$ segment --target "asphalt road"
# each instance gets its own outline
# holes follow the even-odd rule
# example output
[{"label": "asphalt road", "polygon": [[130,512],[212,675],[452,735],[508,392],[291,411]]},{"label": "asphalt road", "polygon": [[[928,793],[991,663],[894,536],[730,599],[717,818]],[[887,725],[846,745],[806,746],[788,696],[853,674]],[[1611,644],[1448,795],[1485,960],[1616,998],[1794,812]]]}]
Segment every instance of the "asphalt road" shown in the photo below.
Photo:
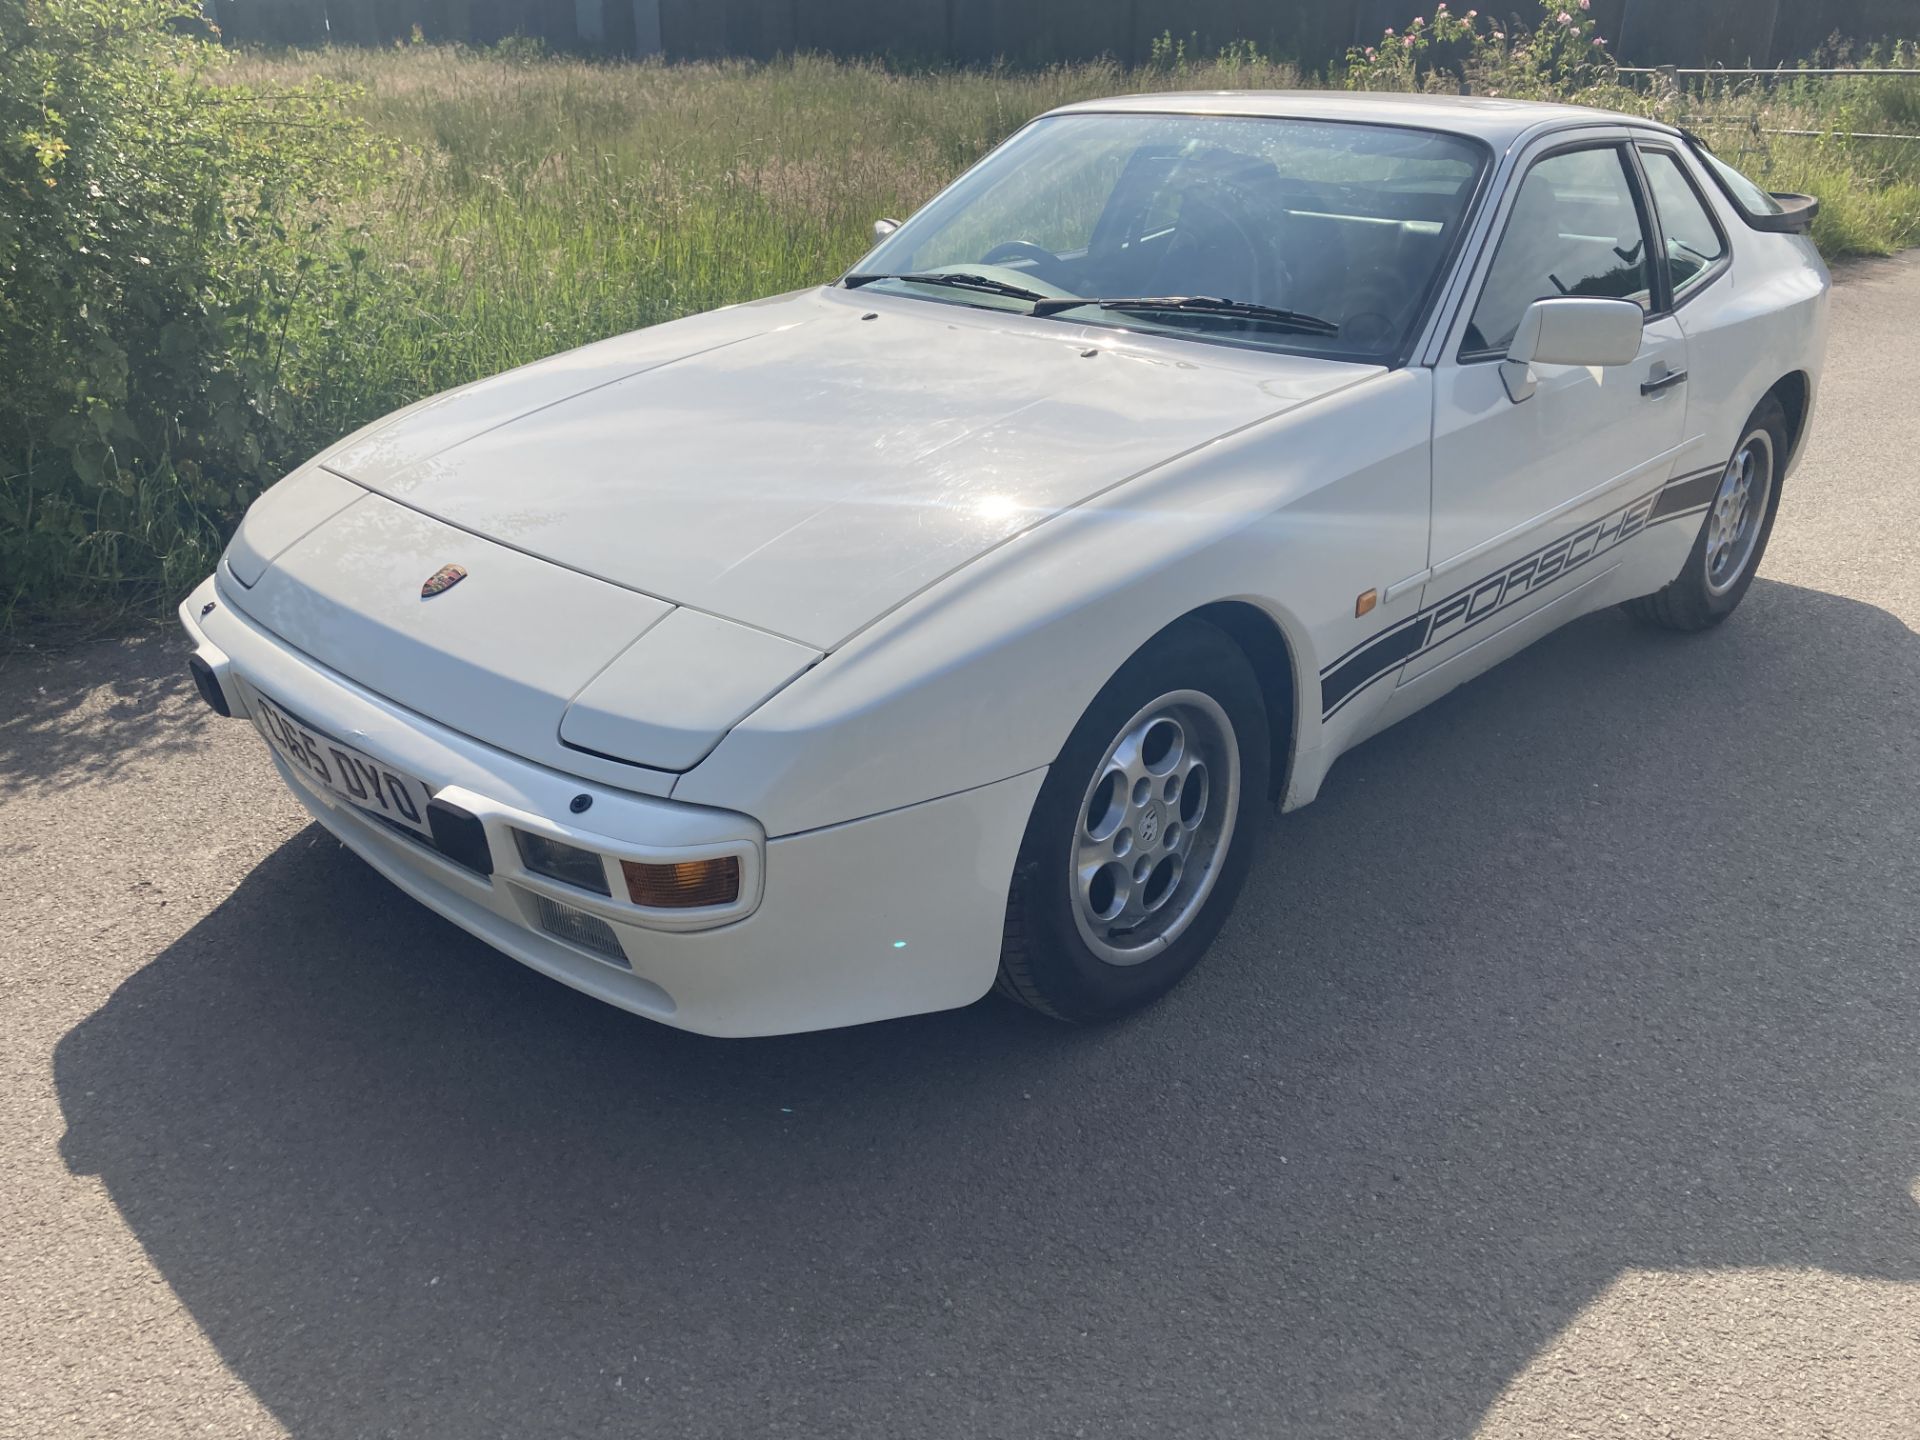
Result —
[{"label": "asphalt road", "polygon": [[1582,621],[1342,761],[1316,806],[1283,820],[1215,954],[1163,1005],[1119,1028],[1069,1032],[998,1004],[840,1033],[758,1042],[703,1041],[598,1006],[499,957],[391,890],[284,796],[252,731],[205,715],[166,636],[8,664],[0,693],[0,1436],[667,1436],[1913,1436],[1920,1433],[1920,811],[1920,257],[1855,268],[1839,291],[1827,392],[1760,579],[1731,623],[1704,639],[1653,635],[1611,612]]}]

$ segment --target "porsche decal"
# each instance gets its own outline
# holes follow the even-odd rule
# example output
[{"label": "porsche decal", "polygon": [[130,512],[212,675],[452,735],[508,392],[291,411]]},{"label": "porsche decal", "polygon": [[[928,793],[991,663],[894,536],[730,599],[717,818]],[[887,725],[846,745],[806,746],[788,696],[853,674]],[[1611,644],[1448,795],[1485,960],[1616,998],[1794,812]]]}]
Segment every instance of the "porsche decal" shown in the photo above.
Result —
[{"label": "porsche decal", "polygon": [[1719,466],[1677,478],[1482,578],[1471,582],[1347,652],[1321,672],[1323,718],[1329,718],[1360,691],[1422,653],[1449,642],[1505,608],[1558,581],[1652,525],[1699,513],[1711,500],[1724,467]]}]

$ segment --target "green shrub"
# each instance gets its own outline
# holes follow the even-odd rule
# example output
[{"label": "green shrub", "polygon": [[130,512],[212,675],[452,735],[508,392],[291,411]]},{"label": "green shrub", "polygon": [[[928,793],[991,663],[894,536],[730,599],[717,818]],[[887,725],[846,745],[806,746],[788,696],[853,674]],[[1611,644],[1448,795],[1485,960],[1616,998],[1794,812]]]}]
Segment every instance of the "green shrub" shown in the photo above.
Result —
[{"label": "green shrub", "polygon": [[1586,98],[1616,85],[1616,65],[1590,13],[1591,0],[1539,0],[1539,15],[1533,28],[1484,16],[1475,8],[1453,11],[1441,0],[1430,19],[1416,16],[1402,32],[1388,28],[1376,45],[1352,48],[1347,55],[1347,85],[1352,89],[1413,91],[1454,89],[1465,83],[1477,94],[1547,100]]},{"label": "green shrub", "polygon": [[349,190],[373,153],[335,88],[303,84],[267,92],[206,83],[208,69],[224,62],[189,0],[0,0],[0,625],[11,627],[21,611],[112,610],[179,587],[207,558],[262,476],[303,440],[299,400],[283,382],[296,358],[288,347],[317,329],[294,321],[306,291],[338,284],[325,267],[346,265],[341,234],[327,213]]}]

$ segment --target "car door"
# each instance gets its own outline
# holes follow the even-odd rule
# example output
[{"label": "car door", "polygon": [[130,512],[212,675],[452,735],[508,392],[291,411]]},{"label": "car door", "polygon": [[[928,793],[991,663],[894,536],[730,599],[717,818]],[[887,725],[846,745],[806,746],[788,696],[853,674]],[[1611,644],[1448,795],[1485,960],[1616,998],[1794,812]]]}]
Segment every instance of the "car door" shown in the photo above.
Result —
[{"label": "car door", "polygon": [[[1436,369],[1430,558],[1421,608],[1430,618],[1422,646],[1402,672],[1401,686],[1444,672],[1456,684],[1581,609],[1573,596],[1614,569],[1617,548],[1641,529],[1684,447],[1686,339],[1668,308],[1650,207],[1625,135],[1551,144],[1527,160],[1510,190],[1506,213]],[[1630,298],[1648,312],[1641,348],[1631,365],[1600,368],[1536,364],[1537,390],[1516,403],[1502,378],[1501,362],[1530,303],[1560,295]]]}]

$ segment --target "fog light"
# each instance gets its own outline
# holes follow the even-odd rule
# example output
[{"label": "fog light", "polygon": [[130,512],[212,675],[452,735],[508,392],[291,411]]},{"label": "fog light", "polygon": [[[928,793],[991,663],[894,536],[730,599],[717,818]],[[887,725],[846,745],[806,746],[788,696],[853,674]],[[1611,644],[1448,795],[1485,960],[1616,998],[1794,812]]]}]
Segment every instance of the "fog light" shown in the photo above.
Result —
[{"label": "fog light", "polygon": [[731,855],[702,860],[665,864],[650,864],[621,860],[621,867],[630,897],[635,904],[653,908],[695,908],[730,904],[738,899],[740,891],[740,866],[738,857]]},{"label": "fog light", "polygon": [[541,928],[550,935],[627,967],[631,967],[614,932],[607,923],[596,917],[558,903],[543,895],[535,893],[532,897]]},{"label": "fog light", "polygon": [[610,891],[601,857],[597,853],[516,828],[513,832],[523,865],[533,873],[609,897]]}]

